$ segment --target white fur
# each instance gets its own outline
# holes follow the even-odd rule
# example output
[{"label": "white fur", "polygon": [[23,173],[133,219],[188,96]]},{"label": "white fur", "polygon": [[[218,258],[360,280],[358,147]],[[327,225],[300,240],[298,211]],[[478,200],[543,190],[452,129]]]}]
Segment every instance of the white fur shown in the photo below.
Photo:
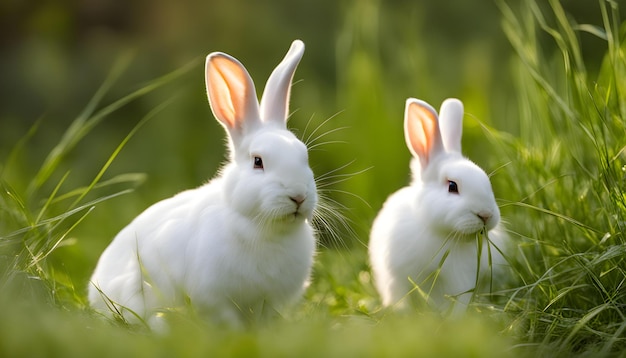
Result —
[{"label": "white fur", "polygon": [[[243,66],[235,59],[223,53],[213,53],[207,57],[207,89],[212,110],[229,135],[231,160],[214,180],[198,188],[185,191],[151,206],[124,228],[102,254],[90,281],[89,300],[92,307],[108,315],[112,314],[110,307],[111,301],[127,320],[136,322],[133,312],[157,329],[159,325],[159,311],[181,307],[190,302],[194,309],[218,322],[241,326],[252,315],[268,315],[292,303],[300,297],[309,278],[316,244],[315,233],[309,222],[318,199],[305,145],[286,129],[289,89],[294,72],[304,50],[302,42],[295,40],[287,55],[268,79],[260,110],[252,80]],[[254,157],[262,157],[263,168],[254,168]]]},{"label": "white fur", "polygon": [[[431,307],[442,311],[453,310],[461,313],[470,301],[472,291],[475,287],[477,272],[477,232],[494,229],[499,222],[500,216],[488,177],[478,166],[460,154],[463,108],[461,101],[453,99],[446,100],[442,106],[440,120],[434,109],[424,102],[411,98],[406,103],[405,120],[405,136],[408,147],[414,157],[411,166],[413,177],[411,185],[400,189],[389,197],[373,223],[369,245],[369,256],[376,287],[385,306],[397,305],[404,308],[411,300],[408,296],[416,295],[425,298]],[[487,243],[484,239],[481,261],[481,273],[489,273]],[[503,264],[504,260],[496,249],[491,249],[491,256],[495,267]],[[460,193],[448,193],[449,180],[456,181]],[[485,222],[477,214],[489,217]],[[490,239],[495,238],[490,231]],[[447,255],[442,265],[442,258]]]}]

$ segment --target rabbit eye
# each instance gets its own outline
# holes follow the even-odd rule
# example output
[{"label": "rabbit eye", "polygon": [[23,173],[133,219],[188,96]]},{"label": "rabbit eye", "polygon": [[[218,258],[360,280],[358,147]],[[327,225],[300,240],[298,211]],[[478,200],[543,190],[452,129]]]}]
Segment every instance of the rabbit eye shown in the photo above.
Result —
[{"label": "rabbit eye", "polygon": [[453,193],[458,194],[458,186],[456,182],[448,180],[448,191],[449,193]]},{"label": "rabbit eye", "polygon": [[263,161],[261,157],[257,156],[255,156],[253,160],[254,163],[253,168],[256,169],[262,169],[264,168],[263,163]]}]

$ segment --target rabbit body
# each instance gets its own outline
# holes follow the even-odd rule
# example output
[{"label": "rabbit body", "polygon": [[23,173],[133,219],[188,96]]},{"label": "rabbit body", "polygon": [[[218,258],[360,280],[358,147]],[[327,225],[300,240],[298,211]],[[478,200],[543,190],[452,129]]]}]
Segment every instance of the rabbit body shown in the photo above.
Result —
[{"label": "rabbit body", "polygon": [[[469,302],[480,272],[484,275],[490,273],[490,269],[504,264],[504,260],[497,250],[489,250],[487,239],[482,241],[481,255],[478,254],[477,236],[479,232],[493,230],[498,223],[500,216],[487,175],[475,164],[461,155],[460,150],[462,104],[457,100],[447,100],[442,107],[440,120],[432,107],[422,101],[409,99],[405,114],[405,132],[408,146],[414,157],[412,162],[413,182],[389,196],[374,221],[370,235],[369,254],[375,284],[385,306],[405,307],[412,302],[427,302],[430,307],[440,311],[464,311]],[[421,301],[412,300],[413,296],[422,297]],[[489,251],[493,266],[489,266]],[[498,238],[498,247],[502,241]]]},{"label": "rabbit body", "polygon": [[132,322],[138,317],[157,327],[161,311],[191,304],[195,311],[221,323],[240,325],[252,316],[269,315],[288,306],[301,296],[309,278],[316,244],[315,233],[310,223],[317,201],[317,192],[305,145],[286,129],[287,105],[291,80],[304,48],[300,41],[295,41],[286,57],[270,76],[259,108],[252,80],[238,61],[223,53],[214,53],[207,58],[207,86],[212,109],[216,117],[228,131],[231,157],[218,176],[199,188],[185,191],[149,207],[120,232],[102,254],[91,278],[89,301],[93,308],[109,315],[116,311]]},{"label": "rabbit body", "polygon": [[[98,267],[91,280],[95,285],[90,291],[90,300],[94,308],[106,310],[106,302],[101,298],[100,290],[117,303],[133,311],[140,316],[150,318],[159,308],[183,306],[187,299],[200,311],[208,310],[219,321],[238,321],[242,310],[259,310],[264,305],[278,309],[298,298],[310,273],[315,243],[311,226],[303,224],[290,226],[279,232],[271,232],[229,208],[217,180],[199,188],[183,192],[169,199],[161,201],[149,208],[118,234],[114,241],[103,253]],[[165,217],[163,221],[155,222],[156,219]]]}]

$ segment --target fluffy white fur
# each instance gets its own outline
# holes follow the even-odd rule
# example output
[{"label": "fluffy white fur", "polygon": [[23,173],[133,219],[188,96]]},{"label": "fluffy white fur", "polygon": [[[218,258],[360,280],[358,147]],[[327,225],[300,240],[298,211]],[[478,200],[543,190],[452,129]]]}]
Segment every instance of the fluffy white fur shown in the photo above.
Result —
[{"label": "fluffy white fur", "polygon": [[229,133],[230,159],[217,177],[201,187],[183,192],[149,207],[120,232],[102,254],[90,281],[89,300],[92,307],[108,315],[112,314],[112,307],[133,323],[136,314],[156,328],[160,326],[159,311],[191,304],[196,311],[218,322],[240,325],[252,316],[272,314],[297,300],[301,295],[309,278],[316,244],[315,234],[310,222],[318,198],[312,171],[309,167],[307,149],[286,127],[291,80],[304,51],[303,42],[296,40],[283,60],[269,77],[260,106],[256,97],[254,85],[246,69],[235,59],[223,53],[212,53],[206,59],[206,77],[208,96],[214,115]]},{"label": "fluffy white fur", "polygon": [[[370,235],[369,256],[376,287],[385,306],[406,307],[408,302],[424,302],[420,299],[414,300],[412,296],[424,298],[432,308],[442,311],[452,310],[458,312],[464,311],[470,300],[477,279],[477,234],[483,230],[488,231],[494,229],[499,222],[500,216],[488,177],[483,170],[461,155],[461,142],[463,107],[461,102],[455,99],[448,99],[442,105],[440,118],[431,106],[421,100],[409,99],[406,104],[405,117],[405,136],[408,147],[414,157],[411,164],[413,179],[412,184],[399,190],[388,198],[375,220]],[[481,262],[481,273],[489,273],[486,241],[484,239]],[[491,254],[495,268],[505,261],[494,248]],[[458,193],[450,192],[450,181],[456,182]]]}]

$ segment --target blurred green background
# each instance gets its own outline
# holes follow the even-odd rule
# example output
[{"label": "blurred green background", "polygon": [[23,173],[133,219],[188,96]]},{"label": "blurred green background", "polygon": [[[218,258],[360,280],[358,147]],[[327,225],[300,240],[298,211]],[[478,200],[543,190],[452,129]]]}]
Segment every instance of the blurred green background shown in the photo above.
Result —
[{"label": "blurred green background", "polygon": [[[21,178],[31,178],[75,117],[82,111],[119,59],[129,59],[128,66],[100,103],[102,107],[144,86],[151,80],[193,62],[192,70],[110,115],[77,145],[41,192],[50,192],[66,171],[71,171],[60,192],[89,184],[121,141],[142,117],[165,101],[172,101],[139,130],[109,168],[104,179],[124,173],[146,173],[146,180],[133,192],[99,205],[71,235],[78,239],[54,252],[53,259],[79,287],[85,285],[101,251],[121,228],[150,204],[188,188],[196,187],[212,177],[224,159],[224,132],[210,113],[204,87],[203,58],[212,51],[224,51],[239,59],[249,70],[260,92],[269,74],[296,38],[304,40],[307,49],[296,73],[291,102],[292,118],[289,124],[302,139],[332,117],[316,134],[327,133],[321,140],[330,142],[311,152],[311,165],[318,176],[341,167],[337,174],[348,174],[349,180],[331,185],[330,197],[345,207],[342,211],[355,231],[341,230],[339,243],[323,236],[324,245],[364,248],[372,220],[387,196],[408,182],[410,157],[403,140],[402,117],[406,97],[422,98],[436,107],[447,97],[461,97],[466,107],[463,144],[465,154],[490,172],[503,165],[486,138],[480,123],[514,134],[518,133],[518,106],[513,89],[513,52],[501,28],[501,13],[494,1],[407,1],[343,0],[254,2],[238,0],[220,1],[104,1],[30,1],[10,0],[0,2],[0,158],[4,159],[33,126],[39,126],[4,179],[19,188]],[[580,23],[602,23],[596,1],[562,1],[567,12]],[[606,44],[596,37],[581,32],[580,37],[588,70],[593,73],[599,68]],[[522,195],[497,186],[493,188],[498,198],[515,201]],[[113,187],[94,192],[94,197],[121,189]],[[514,8],[519,0],[507,2]]]}]

